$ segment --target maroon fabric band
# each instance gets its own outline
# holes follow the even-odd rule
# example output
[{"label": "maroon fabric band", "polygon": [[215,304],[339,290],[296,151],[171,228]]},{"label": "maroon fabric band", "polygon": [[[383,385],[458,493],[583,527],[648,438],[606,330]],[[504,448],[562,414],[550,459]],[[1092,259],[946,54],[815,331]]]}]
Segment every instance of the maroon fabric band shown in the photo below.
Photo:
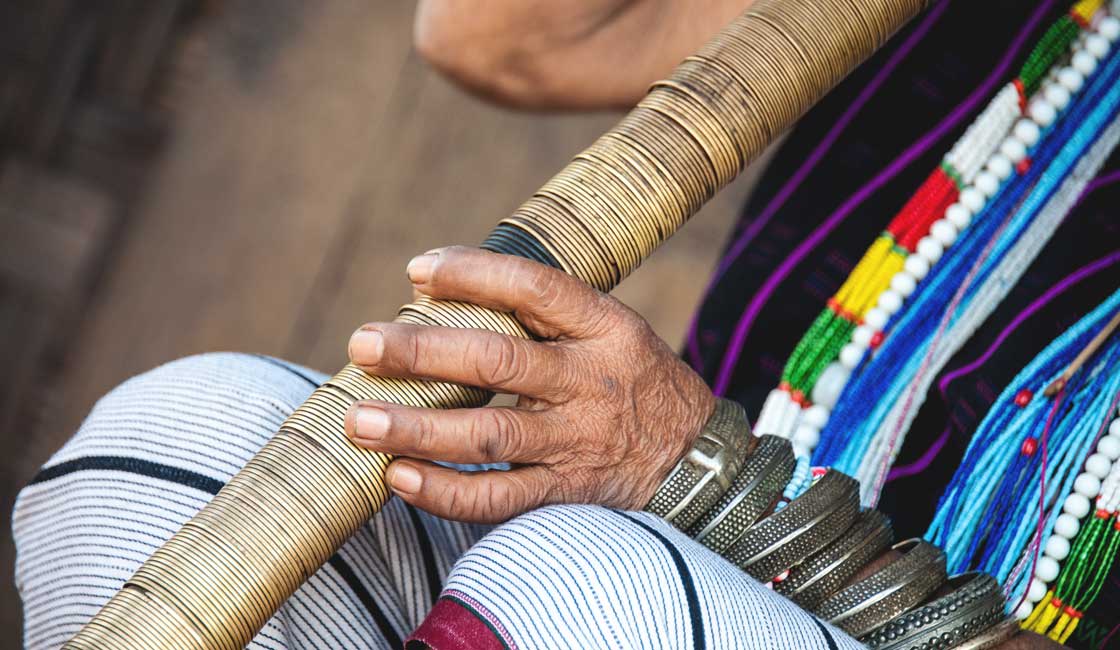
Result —
[{"label": "maroon fabric band", "polygon": [[486,619],[482,613],[476,611],[467,604],[452,596],[444,596],[439,598],[423,622],[406,642],[406,648],[422,648],[423,644],[435,650],[510,650],[510,646],[501,639],[498,633]]}]

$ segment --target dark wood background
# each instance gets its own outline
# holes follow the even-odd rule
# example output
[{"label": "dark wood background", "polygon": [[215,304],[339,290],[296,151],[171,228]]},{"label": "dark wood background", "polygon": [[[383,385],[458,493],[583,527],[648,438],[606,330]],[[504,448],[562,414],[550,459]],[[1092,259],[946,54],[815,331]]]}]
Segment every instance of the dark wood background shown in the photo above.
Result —
[{"label": "dark wood background", "polygon": [[[441,244],[479,242],[494,224],[618,117],[613,115],[551,115],[510,113],[467,96],[430,71],[410,48],[412,3],[356,0],[10,0],[0,4],[0,362],[4,369],[0,408],[0,647],[19,647],[20,609],[14,584],[9,512],[17,490],[73,432],[97,397],[127,377],[183,355],[215,350],[242,350],[280,356],[329,371],[344,363],[347,335],[365,320],[390,318],[409,295],[402,268],[411,255]],[[671,343],[678,343],[749,183],[745,179],[722,196],[617,291]]]}]

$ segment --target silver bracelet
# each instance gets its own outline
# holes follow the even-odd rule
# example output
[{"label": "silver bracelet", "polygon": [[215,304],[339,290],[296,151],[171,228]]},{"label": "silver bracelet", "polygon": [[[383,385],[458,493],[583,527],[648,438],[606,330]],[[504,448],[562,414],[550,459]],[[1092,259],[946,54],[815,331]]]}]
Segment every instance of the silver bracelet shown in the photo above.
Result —
[{"label": "silver bracelet", "polygon": [[948,650],[981,634],[1004,620],[1004,598],[998,582],[989,575],[976,572],[971,572],[951,577],[948,583],[952,590],[947,594],[897,617],[860,639],[872,650]]},{"label": "silver bracelet", "polygon": [[759,438],[754,450],[731,486],[715,506],[696,522],[689,532],[695,539],[717,553],[721,553],[733,546],[754,523],[772,509],[791,477],[796,463],[792,447],[788,440],[772,435],[764,435]]},{"label": "silver bracelet", "polygon": [[901,556],[869,576],[843,589],[825,600],[815,611],[817,615],[858,638],[874,630],[918,604],[939,588],[946,581],[946,556],[940,549],[919,539],[910,539],[894,545],[891,549],[903,552]]},{"label": "silver bracelet", "polygon": [[847,475],[830,470],[812,485],[808,490],[785,507],[751,526],[737,543],[725,554],[726,558],[760,581],[767,582],[820,550],[844,533],[859,514],[858,483]]},{"label": "silver bracelet", "polygon": [[775,584],[775,591],[789,598],[806,610],[813,611],[829,596],[837,591],[863,568],[889,547],[893,537],[893,532],[888,518],[876,510],[870,509],[861,512],[855,523],[837,539],[817,553],[791,569],[788,576]]},{"label": "silver bracelet", "polygon": [[751,434],[745,411],[738,403],[717,397],[714,412],[689,451],[677,464],[658,488],[645,510],[662,517],[680,530],[687,530],[717,502],[730,487],[736,478],[756,439]]}]

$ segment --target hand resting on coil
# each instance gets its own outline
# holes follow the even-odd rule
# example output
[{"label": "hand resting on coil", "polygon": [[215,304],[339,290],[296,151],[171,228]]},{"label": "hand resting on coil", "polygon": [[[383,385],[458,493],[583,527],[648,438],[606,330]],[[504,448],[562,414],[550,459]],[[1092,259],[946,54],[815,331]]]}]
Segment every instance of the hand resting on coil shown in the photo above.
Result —
[{"label": "hand resting on coil", "polygon": [[[370,323],[358,329],[349,342],[351,360],[370,374],[457,382],[519,396],[516,406],[442,410],[366,401],[353,405],[346,419],[347,434],[359,446],[401,456],[388,467],[387,480],[393,492],[409,503],[441,517],[462,521],[498,522],[549,503],[589,503],[634,510],[645,506],[664,477],[692,444],[714,409],[714,398],[702,379],[680,360],[639,315],[614,298],[561,271],[524,259],[459,246],[416,257],[408,265],[408,275],[416,291],[434,298],[464,301],[511,313],[541,340],[532,341],[481,330],[418,326],[400,323]],[[430,461],[461,463],[511,463],[510,471],[459,472]]]}]

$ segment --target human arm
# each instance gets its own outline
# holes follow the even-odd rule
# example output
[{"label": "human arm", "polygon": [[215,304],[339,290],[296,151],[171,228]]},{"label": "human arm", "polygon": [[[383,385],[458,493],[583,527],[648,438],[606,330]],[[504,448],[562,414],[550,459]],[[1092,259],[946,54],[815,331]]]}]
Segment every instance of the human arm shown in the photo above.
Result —
[{"label": "human arm", "polygon": [[543,109],[571,108],[578,109],[624,108],[635,104],[653,81],[666,76],[678,64],[751,4],[752,0],[572,0],[561,2],[546,0],[419,0],[415,19],[414,38],[418,53],[450,79],[487,99],[522,108]]}]

